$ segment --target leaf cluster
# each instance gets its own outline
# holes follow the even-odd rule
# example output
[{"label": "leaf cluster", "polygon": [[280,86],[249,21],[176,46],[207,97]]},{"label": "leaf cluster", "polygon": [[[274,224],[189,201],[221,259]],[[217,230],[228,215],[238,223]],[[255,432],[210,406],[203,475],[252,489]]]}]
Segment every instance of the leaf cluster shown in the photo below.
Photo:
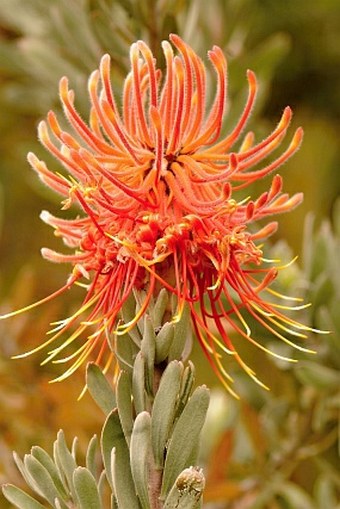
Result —
[{"label": "leaf cluster", "polygon": [[[190,466],[197,463],[200,437],[209,403],[209,391],[204,385],[194,389],[194,369],[191,362],[186,368],[180,359],[185,351],[189,327],[189,316],[187,310],[176,324],[162,320],[168,301],[167,293],[162,291],[138,326],[122,336],[122,341],[114,344],[121,368],[114,390],[105,376],[95,364],[89,364],[87,371],[87,388],[106,417],[101,435],[99,457],[96,436],[91,440],[86,453],[85,467],[78,466],[75,441],[70,451],[67,447],[63,433],[59,432],[51,457],[41,447],[33,447],[30,454],[25,456],[23,461],[15,454],[16,464],[29,487],[53,509],[103,509],[107,507],[124,509],[179,508],[198,509],[204,486],[204,478],[201,470]],[[39,509],[44,506],[35,498],[13,485],[4,485],[3,492],[5,497],[19,509]],[[136,305],[136,301],[132,298],[124,307],[125,321]]]}]

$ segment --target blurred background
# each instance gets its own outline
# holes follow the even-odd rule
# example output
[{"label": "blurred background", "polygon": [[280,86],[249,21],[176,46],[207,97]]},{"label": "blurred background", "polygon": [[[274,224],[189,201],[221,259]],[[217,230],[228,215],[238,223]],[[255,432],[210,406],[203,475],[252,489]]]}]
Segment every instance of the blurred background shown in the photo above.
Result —
[{"label": "blurred background", "polygon": [[[241,112],[247,94],[246,69],[255,70],[260,87],[257,103],[249,126],[259,140],[274,129],[286,104],[294,110],[292,130],[302,124],[305,134],[302,148],[281,170],[288,193],[304,191],[304,203],[291,213],[280,218],[280,228],[270,247],[270,254],[288,262],[297,253],[299,261],[281,274],[278,285],[286,294],[296,293],[314,304],[302,317],[306,323],[332,331],[330,336],[310,336],[308,345],[318,350],[318,356],[302,356],[298,367],[282,365],[251,351],[252,361],[261,377],[273,387],[270,393],[265,392],[237,372],[233,373],[243,397],[238,403],[227,396],[212,377],[200,353],[194,352],[199,382],[215,386],[202,458],[207,476],[206,506],[210,508],[327,509],[339,508],[338,439],[340,345],[339,334],[340,275],[337,260],[339,251],[340,207],[337,201],[340,187],[340,12],[338,0],[208,0],[48,0],[0,0],[0,11],[0,304],[2,313],[19,308],[52,292],[64,283],[69,268],[50,264],[40,258],[40,248],[44,246],[59,249],[60,245],[49,227],[40,222],[39,215],[44,208],[56,214],[60,211],[59,199],[42,186],[25,161],[27,152],[32,151],[56,169],[56,165],[37,142],[36,126],[51,107],[59,113],[58,80],[67,74],[76,93],[76,103],[81,113],[87,114],[87,77],[97,66],[102,53],[111,53],[113,66],[112,80],[118,97],[129,65],[128,48],[135,39],[145,39],[163,66],[160,43],[172,32],[179,33],[207,63],[206,53],[215,43],[223,49],[229,64],[229,98],[226,131],[231,127]],[[62,369],[56,365],[40,366],[44,352],[22,360],[10,360],[11,356],[30,349],[44,338],[50,322],[66,315],[77,305],[76,296],[72,295],[0,324],[0,481],[22,482],[11,460],[12,448],[22,455],[35,443],[50,449],[57,430],[62,427],[69,438],[78,435],[84,447],[92,434],[100,430],[102,417],[89,396],[75,403],[83,384],[83,372],[60,384],[47,384]],[[261,183],[261,189],[269,185],[268,181]],[[8,507],[2,499],[0,507]]]}]

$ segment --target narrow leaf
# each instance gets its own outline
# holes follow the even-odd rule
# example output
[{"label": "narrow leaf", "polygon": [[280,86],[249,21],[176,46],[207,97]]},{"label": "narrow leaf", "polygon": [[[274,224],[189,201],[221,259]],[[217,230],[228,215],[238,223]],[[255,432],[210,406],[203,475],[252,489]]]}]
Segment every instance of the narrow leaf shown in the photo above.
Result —
[{"label": "narrow leaf", "polygon": [[77,466],[75,460],[73,456],[69,450],[66,443],[64,434],[62,430],[60,430],[57,435],[57,439],[55,443],[54,452],[56,465],[58,466],[65,475],[68,485],[74,499],[75,499],[75,492],[73,484],[73,472]]},{"label": "narrow leaf", "polygon": [[156,337],[153,324],[150,317],[147,315],[145,315],[144,320],[144,332],[142,341],[141,346],[141,351],[145,360],[145,375],[146,389],[148,394],[153,395],[154,362],[155,364],[155,347]]},{"label": "narrow leaf", "polygon": [[73,475],[73,481],[75,489],[79,503],[79,509],[100,509],[102,506],[99,495],[96,482],[92,474],[86,468],[82,467],[77,467]]},{"label": "narrow leaf", "polygon": [[115,396],[111,386],[105,376],[101,370],[97,365],[93,363],[89,363],[87,367],[86,376],[86,383],[89,391],[94,400],[106,416],[116,405]]},{"label": "narrow leaf", "polygon": [[140,351],[137,355],[134,365],[132,376],[132,387],[133,399],[135,410],[137,414],[143,412],[146,408],[145,380],[145,362],[143,356]]},{"label": "narrow leaf", "polygon": [[170,347],[168,358],[170,361],[175,359],[180,360],[183,358],[183,352],[185,351],[187,342],[190,341],[192,332],[190,325],[190,309],[188,305],[185,305],[182,314],[179,321],[174,324],[174,337]]},{"label": "narrow leaf", "polygon": [[155,461],[157,467],[162,467],[164,460],[164,452],[174,420],[176,408],[176,403],[181,383],[181,375],[183,371],[183,365],[177,361],[172,361],[165,370],[160,382],[159,388],[156,394],[153,406],[151,423],[152,435],[152,442]]},{"label": "narrow leaf", "polygon": [[71,452],[72,456],[76,462],[77,453],[79,445],[79,440],[77,436],[73,439],[72,443]]},{"label": "narrow leaf", "polygon": [[42,493],[37,485],[35,481],[27,471],[25,466],[23,462],[19,456],[15,451],[13,455],[14,460],[17,467],[20,472],[26,483],[31,489],[37,493],[42,496]]},{"label": "narrow leaf", "polygon": [[90,441],[86,454],[86,465],[87,469],[91,472],[94,477],[96,478],[98,468],[96,460],[96,457],[98,449],[98,440],[97,435],[94,435]]},{"label": "narrow leaf", "polygon": [[151,450],[151,418],[149,412],[143,412],[137,415],[134,425],[131,437],[130,450],[130,456],[131,470],[137,494],[138,495],[143,509],[150,509],[150,505],[148,491],[148,481],[149,461]]},{"label": "narrow leaf", "polygon": [[109,483],[115,494],[120,509],[140,509],[136,494],[131,472],[129,455],[129,451],[120,422],[118,411],[115,408],[107,418],[102,431],[101,442],[102,455],[104,463],[107,478]]},{"label": "narrow leaf", "polygon": [[38,446],[34,446],[31,450],[31,454],[43,465],[50,475],[57,489],[62,495],[63,497],[67,497],[67,493],[61,479],[60,480],[59,472],[54,462],[47,452]]},{"label": "narrow leaf", "polygon": [[45,507],[37,501],[20,489],[13,485],[9,484],[2,485],[2,491],[4,495],[9,502],[15,506],[20,509],[45,509]]},{"label": "narrow leaf", "polygon": [[136,356],[139,351],[139,349],[136,345],[131,338],[129,334],[122,335],[118,335],[115,339],[114,352],[119,362],[120,368],[128,371],[132,371]]},{"label": "narrow leaf", "polygon": [[[135,318],[136,314],[136,301],[134,295],[131,293],[124,303],[121,312],[124,323],[129,323]],[[141,341],[141,337],[137,327],[133,327],[129,332],[129,335],[137,347],[140,348]]]},{"label": "narrow leaf", "polygon": [[[24,463],[27,471],[34,480],[38,486],[40,491],[43,495],[46,500],[53,506],[56,498],[63,497],[57,489],[53,481],[51,476],[44,466],[35,458],[31,455],[26,455],[24,459]],[[67,507],[64,505],[65,509]]]},{"label": "narrow leaf", "polygon": [[125,371],[121,371],[116,386],[116,394],[117,406],[121,425],[128,445],[129,445],[133,426],[133,411],[131,399],[131,375]]},{"label": "narrow leaf", "polygon": [[182,382],[176,410],[176,416],[179,417],[188,401],[191,394],[195,378],[195,368],[193,363],[190,360],[188,364],[185,369],[182,378]]},{"label": "narrow leaf", "polygon": [[101,500],[105,500],[104,499],[107,488],[107,480],[105,470],[103,470],[100,475],[97,485],[98,490]]},{"label": "narrow leaf", "polygon": [[168,450],[165,462],[161,495],[163,500],[171,488],[180,472],[185,468],[190,466],[190,461],[198,448],[201,430],[204,423],[209,403],[209,391],[204,385],[195,390],[179,418],[175,426],[169,443]]},{"label": "narrow leaf", "polygon": [[157,299],[155,303],[154,308],[152,311],[152,317],[153,323],[155,328],[162,326],[163,316],[166,310],[169,300],[169,295],[166,289],[162,288],[160,292],[158,294]]},{"label": "narrow leaf", "polygon": [[161,329],[157,335],[156,340],[156,347],[155,360],[156,364],[163,362],[168,356],[170,348],[174,338],[174,324],[170,322],[166,322]]}]

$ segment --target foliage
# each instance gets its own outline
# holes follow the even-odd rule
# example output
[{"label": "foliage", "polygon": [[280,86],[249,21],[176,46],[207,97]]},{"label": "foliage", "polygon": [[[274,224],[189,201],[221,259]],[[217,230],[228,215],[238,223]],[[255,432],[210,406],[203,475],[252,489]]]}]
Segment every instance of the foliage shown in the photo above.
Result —
[{"label": "foliage", "polygon": [[[71,450],[67,447],[63,432],[59,432],[53,447],[53,458],[42,447],[34,446],[22,461],[18,455],[14,455],[16,465],[30,488],[53,509],[65,509],[75,507],[82,509],[99,509],[107,507],[126,509],[146,509],[159,506],[158,495],[165,508],[174,509],[179,507],[197,509],[204,487],[204,478],[200,470],[190,466],[197,462],[199,441],[209,402],[209,390],[204,386],[193,388],[194,372],[192,362],[185,368],[181,360],[185,354],[187,341],[190,337],[189,316],[186,312],[178,323],[163,321],[162,327],[154,327],[162,318],[167,306],[167,295],[165,291],[161,291],[154,306],[131,335],[126,335],[112,346],[119,360],[121,370],[114,391],[97,365],[89,364],[87,371],[87,387],[106,416],[100,439],[100,455],[98,451],[96,435],[92,439],[87,448],[84,468],[77,464],[77,439],[73,443]],[[12,484],[4,484],[3,492],[7,499],[20,509],[42,509],[40,502]],[[137,306],[133,298],[125,306],[125,314],[129,314],[132,306]],[[176,349],[177,355],[171,361]],[[166,356],[168,364],[163,361]]]},{"label": "foliage", "polygon": [[[132,41],[142,37],[158,53],[159,41],[176,31],[202,55],[214,44],[221,45],[229,59],[233,108],[241,108],[246,67],[255,70],[261,80],[261,96],[254,117],[257,132],[265,132],[267,119],[277,118],[287,102],[293,107],[306,132],[304,144],[295,161],[286,167],[287,191],[305,190],[305,205],[295,214],[295,220],[283,218],[281,232],[297,250],[301,244],[301,219],[307,211],[314,209],[315,221],[309,215],[300,267],[297,263],[281,272],[278,289],[293,295],[296,290],[314,305],[303,312],[307,323],[333,332],[327,336],[311,336],[307,341],[318,355],[301,356],[298,364],[284,364],[252,354],[252,363],[273,389],[267,393],[244,380],[241,373],[236,373],[243,402],[235,402],[215,387],[204,435],[205,449],[202,453],[207,485],[204,495],[211,508],[310,509],[339,508],[339,476],[337,470],[337,417],[339,409],[338,377],[339,361],[339,269],[337,265],[339,246],[339,206],[333,202],[339,191],[338,169],[340,162],[339,140],[339,58],[340,36],[337,0],[318,0],[310,4],[293,0],[274,2],[258,0],[210,0],[208,10],[204,0],[161,0],[155,1],[119,0],[1,0],[0,5],[0,99],[1,201],[2,233],[1,256],[2,309],[16,308],[33,300],[33,294],[46,295],[65,279],[65,273],[40,261],[38,251],[47,236],[37,220],[40,210],[49,207],[52,199],[25,170],[25,157],[28,150],[40,151],[34,144],[37,119],[52,107],[57,110],[57,81],[66,73],[77,91],[81,110],[87,100],[86,76],[95,68],[102,53],[109,52],[113,57],[115,69],[114,84],[119,90],[127,65],[127,49]],[[25,361],[8,361],[11,355],[27,349],[39,339],[56,312],[54,304],[44,308],[44,312],[1,324],[0,397],[1,405],[0,480],[20,484],[20,479],[10,459],[10,450],[14,448],[22,454],[34,442],[47,449],[59,427],[64,427],[66,436],[79,436],[80,455],[85,457],[88,438],[99,429],[100,418],[88,396],[75,403],[82,386],[82,374],[71,383],[48,386],[46,381],[54,375],[48,367],[38,367],[39,358],[30,358]],[[277,238],[269,256],[289,262],[289,247]],[[207,383],[209,374],[196,355],[198,383]],[[333,209],[333,222],[321,219]],[[30,269],[19,271],[24,257]],[[67,301],[59,305],[71,310],[73,304]]]}]

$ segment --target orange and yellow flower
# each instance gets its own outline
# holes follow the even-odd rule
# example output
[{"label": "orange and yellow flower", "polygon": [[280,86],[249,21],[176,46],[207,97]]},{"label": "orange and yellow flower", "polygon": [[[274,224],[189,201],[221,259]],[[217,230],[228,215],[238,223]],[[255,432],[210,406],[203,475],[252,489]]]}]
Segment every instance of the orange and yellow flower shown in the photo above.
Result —
[{"label": "orange and yellow flower", "polygon": [[[48,358],[55,359],[74,341],[79,340],[79,347],[63,360],[71,362],[71,366],[59,379],[69,376],[83,361],[91,358],[100,363],[108,349],[106,334],[124,333],[140,319],[160,286],[177,296],[178,309],[174,321],[180,318],[185,302],[189,305],[196,336],[217,375],[227,386],[229,377],[222,364],[224,354],[231,354],[254,379],[255,373],[244,363],[233,344],[231,331],[265,350],[253,337],[245,317],[250,315],[275,336],[290,344],[289,336],[303,337],[305,327],[284,315],[281,306],[262,296],[273,292],[270,288],[278,270],[266,264],[260,243],[277,229],[276,221],[258,227],[257,221],[293,208],[302,201],[302,193],[290,197],[282,191],[282,179],[278,174],[273,176],[269,189],[255,199],[237,199],[238,191],[272,173],[297,151],[302,139],[302,129],[298,128],[285,151],[267,163],[263,163],[279,146],[286,135],[292,115],[290,108],[286,108],[276,128],[263,141],[255,142],[253,133],[244,131],[255,101],[257,85],[254,73],[248,70],[249,93],[242,115],[234,128],[222,136],[227,96],[227,63],[221,49],[215,45],[208,55],[217,79],[216,93],[212,105],[207,109],[207,78],[204,63],[178,35],[170,35],[170,41],[162,43],[167,70],[163,76],[148,46],[142,41],[133,44],[130,51],[131,69],[125,80],[121,108],[117,105],[110,81],[110,56],[103,56],[98,70],[92,72],[88,84],[91,107],[88,124],[81,118],[74,105],[74,95],[65,77],[60,80],[60,97],[72,134],[63,129],[52,110],[39,126],[39,137],[42,144],[64,166],[64,174],[50,169],[31,152],[28,161],[44,183],[63,197],[63,209],[73,207],[82,213],[73,219],[60,219],[44,211],[41,216],[63,240],[70,252],[60,254],[44,247],[42,254],[48,261],[69,263],[74,268],[66,284],[49,299],[80,283],[86,288],[85,298],[77,313],[61,322],[45,345],[55,342],[68,330],[66,341],[53,349]],[[142,308],[132,322],[119,326],[118,319],[122,306],[133,290],[146,289],[146,297]]]}]

